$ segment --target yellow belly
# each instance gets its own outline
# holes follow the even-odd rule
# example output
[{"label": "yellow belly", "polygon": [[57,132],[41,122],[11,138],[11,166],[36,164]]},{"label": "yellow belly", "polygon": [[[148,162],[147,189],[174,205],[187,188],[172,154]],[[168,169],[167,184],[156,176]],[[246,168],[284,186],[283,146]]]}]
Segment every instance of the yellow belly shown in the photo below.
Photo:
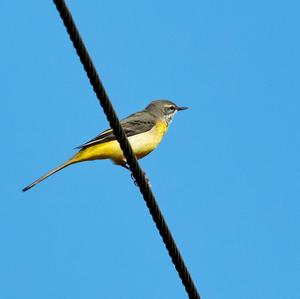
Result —
[{"label": "yellow belly", "polygon": [[[84,161],[90,160],[105,159],[109,159],[113,160],[116,164],[120,164],[122,165],[126,163],[123,153],[119,145],[118,141],[114,140],[115,141],[111,141],[95,145],[84,149],[78,152],[72,159],[74,163]],[[167,131],[167,127],[164,121],[159,121],[152,129],[144,133],[139,134],[132,136],[128,138],[134,152],[138,159],[142,158],[148,154],[156,148],[161,141],[162,138]]]}]

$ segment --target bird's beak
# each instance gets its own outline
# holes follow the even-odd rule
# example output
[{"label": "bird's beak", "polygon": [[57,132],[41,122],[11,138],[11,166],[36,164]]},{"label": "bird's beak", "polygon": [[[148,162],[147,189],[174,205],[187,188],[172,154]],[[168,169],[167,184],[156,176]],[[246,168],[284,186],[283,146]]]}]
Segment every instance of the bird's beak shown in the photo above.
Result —
[{"label": "bird's beak", "polygon": [[177,107],[177,110],[180,111],[190,109],[187,107]]}]

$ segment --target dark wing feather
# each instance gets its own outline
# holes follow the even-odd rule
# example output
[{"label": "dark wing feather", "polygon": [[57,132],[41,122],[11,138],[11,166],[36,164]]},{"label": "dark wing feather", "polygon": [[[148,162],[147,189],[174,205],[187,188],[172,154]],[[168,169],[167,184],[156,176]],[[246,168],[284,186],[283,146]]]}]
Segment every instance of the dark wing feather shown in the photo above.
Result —
[{"label": "dark wing feather", "polygon": [[[151,130],[155,124],[155,120],[153,116],[147,113],[147,117],[146,118],[144,112],[138,112],[121,121],[121,124],[124,130],[127,137],[128,137],[142,133]],[[94,145],[99,144],[110,141],[116,140],[115,136],[112,130],[113,129],[108,129],[89,141],[77,147],[78,148],[82,150],[89,147]],[[143,113],[143,115],[140,114]]]}]

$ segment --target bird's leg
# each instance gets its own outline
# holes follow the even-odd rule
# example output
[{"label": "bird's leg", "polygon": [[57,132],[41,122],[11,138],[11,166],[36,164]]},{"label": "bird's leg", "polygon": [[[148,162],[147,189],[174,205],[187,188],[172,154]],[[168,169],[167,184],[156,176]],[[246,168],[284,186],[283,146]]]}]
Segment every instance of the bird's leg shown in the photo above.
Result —
[{"label": "bird's leg", "polygon": [[[150,188],[152,187],[151,183],[148,177],[147,178],[147,174],[143,171],[141,172],[143,173]],[[139,186],[138,185],[132,173],[131,172],[131,177],[134,182],[135,186]]]},{"label": "bird's leg", "polygon": [[[144,171],[142,171],[146,179],[146,180],[150,187],[152,187],[149,179]],[[121,166],[130,171],[130,169],[127,163],[126,164],[122,164]],[[134,182],[135,186],[138,186],[136,181],[132,173],[131,172],[131,177]]]},{"label": "bird's leg", "polygon": [[129,166],[126,162],[125,164],[121,164],[119,165],[125,168],[125,169],[130,170]]}]

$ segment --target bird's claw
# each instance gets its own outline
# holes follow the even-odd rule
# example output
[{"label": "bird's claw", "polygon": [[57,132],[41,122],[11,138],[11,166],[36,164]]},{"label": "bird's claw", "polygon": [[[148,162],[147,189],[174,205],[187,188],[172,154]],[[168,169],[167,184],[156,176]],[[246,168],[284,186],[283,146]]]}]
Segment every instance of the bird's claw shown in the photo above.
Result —
[{"label": "bird's claw", "polygon": [[[148,184],[150,187],[151,188],[152,187],[150,181],[145,172],[143,172],[144,175]],[[138,186],[137,182],[132,173],[131,172],[131,177],[134,182],[134,185],[137,186]]]}]

